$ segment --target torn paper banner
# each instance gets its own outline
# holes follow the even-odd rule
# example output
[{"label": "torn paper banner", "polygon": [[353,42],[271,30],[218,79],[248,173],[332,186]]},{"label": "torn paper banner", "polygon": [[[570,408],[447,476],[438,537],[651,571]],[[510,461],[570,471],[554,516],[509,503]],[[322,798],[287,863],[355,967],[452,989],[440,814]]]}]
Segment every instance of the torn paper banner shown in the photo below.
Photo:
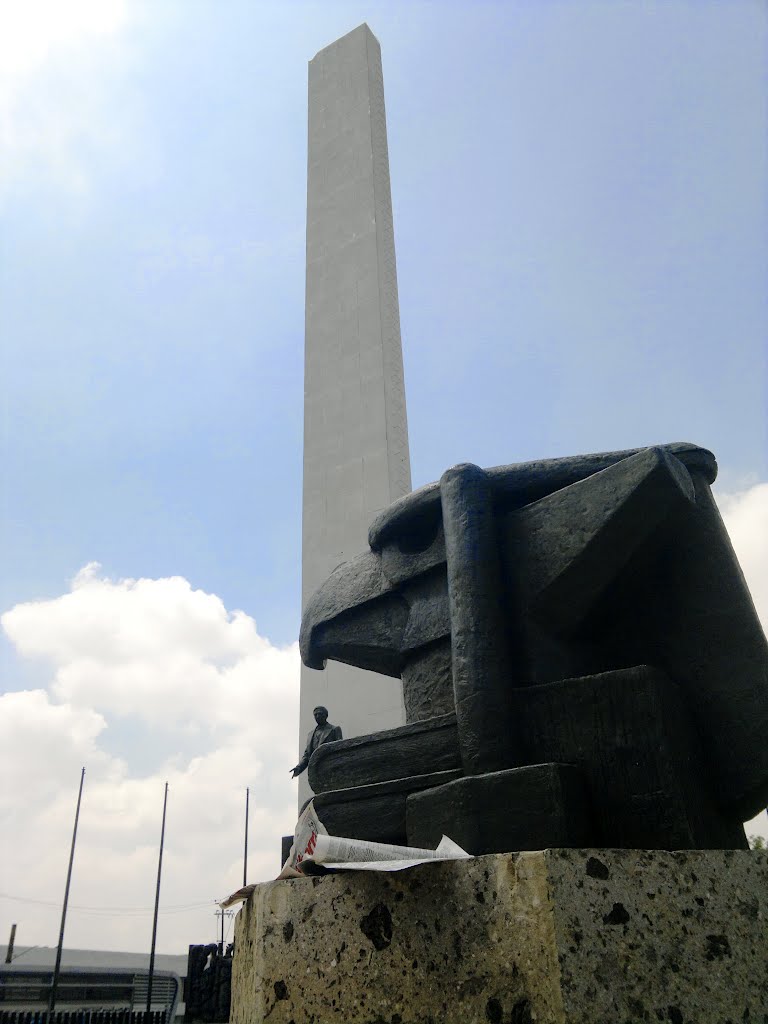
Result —
[{"label": "torn paper banner", "polygon": [[431,861],[437,861],[470,858],[471,856],[448,837],[444,835],[435,851],[425,849],[373,843],[358,840],[327,836],[318,836],[314,861],[327,868],[360,870],[397,871]]},{"label": "torn paper banner", "polygon": [[295,827],[294,840],[287,858],[278,878],[284,878],[295,877],[301,874],[300,865],[305,859],[313,856],[315,851],[318,838],[327,835],[327,831],[320,820],[315,811],[313,801],[310,801],[301,814]]},{"label": "torn paper banner", "polygon": [[[311,800],[297,822],[293,844],[278,879],[302,877],[305,869],[316,865],[335,870],[399,871],[428,862],[470,858],[471,856],[448,837],[443,836],[437,848],[432,850],[378,843],[329,835],[316,813]],[[218,904],[223,909],[248,899],[255,889],[255,885],[246,885]]]},{"label": "torn paper banner", "polygon": [[219,903],[220,908],[225,909],[240,902],[246,901],[256,888],[255,884],[249,884],[241,888]]},{"label": "torn paper banner", "polygon": [[295,877],[302,874],[305,866],[318,865],[331,869],[398,871],[433,860],[446,860],[467,858],[471,856],[445,835],[436,850],[432,850],[385,844],[328,835],[314,808],[313,802],[309,802],[299,819],[293,845],[279,878]]}]

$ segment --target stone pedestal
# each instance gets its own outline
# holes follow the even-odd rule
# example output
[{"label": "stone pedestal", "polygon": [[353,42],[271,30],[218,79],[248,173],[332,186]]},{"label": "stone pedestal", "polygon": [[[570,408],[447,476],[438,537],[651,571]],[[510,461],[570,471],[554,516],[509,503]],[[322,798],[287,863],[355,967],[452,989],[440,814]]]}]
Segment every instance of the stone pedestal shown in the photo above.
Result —
[{"label": "stone pedestal", "polygon": [[338,1021],[347,1024],[634,1024],[645,1021],[678,1024],[733,1024],[768,1020],[768,854],[764,851],[661,851],[557,849],[427,865],[395,874],[345,873],[259,885],[236,919],[231,1024],[305,1024]]}]

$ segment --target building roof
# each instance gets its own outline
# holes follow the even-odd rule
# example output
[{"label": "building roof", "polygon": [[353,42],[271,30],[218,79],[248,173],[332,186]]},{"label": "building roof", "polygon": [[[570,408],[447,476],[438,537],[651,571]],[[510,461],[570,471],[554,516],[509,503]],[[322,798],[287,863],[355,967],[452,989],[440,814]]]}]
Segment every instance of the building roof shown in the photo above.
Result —
[{"label": "building roof", "polygon": [[[128,969],[149,969],[149,953],[72,949],[63,948],[61,967],[98,967]],[[56,947],[39,946],[32,947],[15,944],[12,965],[6,965],[7,945],[3,943],[0,947],[0,970],[4,967],[54,967],[56,956]],[[161,971],[171,971],[183,978],[187,972],[187,952],[176,955],[155,953],[155,969]]]}]

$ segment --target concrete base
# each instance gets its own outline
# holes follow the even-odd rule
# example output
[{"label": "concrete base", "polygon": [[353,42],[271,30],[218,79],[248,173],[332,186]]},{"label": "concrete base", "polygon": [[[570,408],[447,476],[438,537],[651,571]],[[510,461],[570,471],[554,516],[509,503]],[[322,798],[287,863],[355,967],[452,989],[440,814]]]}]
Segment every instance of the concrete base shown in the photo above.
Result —
[{"label": "concrete base", "polygon": [[768,851],[660,851],[556,849],[428,865],[393,874],[346,873],[259,885],[236,919],[231,1024],[305,1024],[337,1021],[349,1024],[635,1024],[644,1021],[678,1024],[733,1024],[768,1020]]}]

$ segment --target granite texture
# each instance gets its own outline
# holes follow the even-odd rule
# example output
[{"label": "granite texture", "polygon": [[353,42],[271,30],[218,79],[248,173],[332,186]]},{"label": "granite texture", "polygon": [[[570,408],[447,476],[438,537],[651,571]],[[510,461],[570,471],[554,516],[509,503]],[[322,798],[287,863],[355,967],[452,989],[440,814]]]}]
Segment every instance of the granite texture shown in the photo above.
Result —
[{"label": "granite texture", "polygon": [[736,1024],[768,1021],[768,853],[761,851],[661,851],[558,849],[427,865],[396,874],[346,873],[259,885],[237,918],[231,1024],[318,1024],[329,1021],[364,1024],[625,1024],[645,1021],[678,1024]]}]

